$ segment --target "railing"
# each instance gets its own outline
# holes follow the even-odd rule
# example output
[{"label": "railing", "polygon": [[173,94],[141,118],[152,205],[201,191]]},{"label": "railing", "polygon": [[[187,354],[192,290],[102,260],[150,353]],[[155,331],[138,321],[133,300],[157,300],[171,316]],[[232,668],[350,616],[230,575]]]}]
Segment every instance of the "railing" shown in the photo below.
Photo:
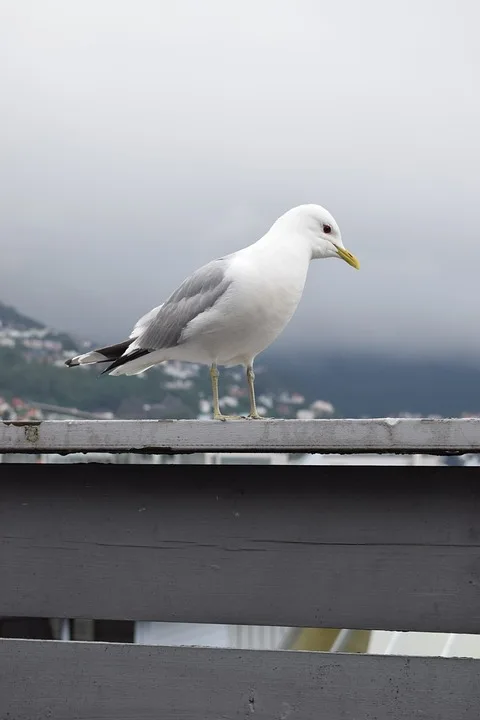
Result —
[{"label": "railing", "polygon": [[[480,484],[475,469],[448,467],[326,467],[214,465],[80,465],[0,464],[0,616],[115,619],[280,626],[480,633]],[[391,718],[398,720],[477,720],[480,704],[479,661],[470,659],[384,656],[283,651],[259,651],[0,639],[0,719],[128,720],[229,718],[359,720]],[[341,421],[241,421],[228,423],[183,421],[83,421],[0,424],[0,453],[38,453],[89,451],[171,453],[210,451],[473,453],[480,452],[480,420],[388,420]]]}]

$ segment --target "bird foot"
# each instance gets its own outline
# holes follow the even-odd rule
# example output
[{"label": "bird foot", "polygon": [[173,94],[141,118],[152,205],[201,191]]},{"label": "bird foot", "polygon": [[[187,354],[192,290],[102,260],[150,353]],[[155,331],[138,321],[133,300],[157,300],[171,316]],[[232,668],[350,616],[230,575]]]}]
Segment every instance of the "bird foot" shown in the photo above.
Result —
[{"label": "bird foot", "polygon": [[242,419],[242,416],[236,415],[225,415],[221,413],[214,413],[213,416],[213,420],[216,420],[224,422],[228,420],[237,420]]},{"label": "bird foot", "polygon": [[246,419],[260,420],[264,420],[268,419],[268,418],[261,416],[257,413],[256,412],[254,413],[249,413],[246,417]]}]

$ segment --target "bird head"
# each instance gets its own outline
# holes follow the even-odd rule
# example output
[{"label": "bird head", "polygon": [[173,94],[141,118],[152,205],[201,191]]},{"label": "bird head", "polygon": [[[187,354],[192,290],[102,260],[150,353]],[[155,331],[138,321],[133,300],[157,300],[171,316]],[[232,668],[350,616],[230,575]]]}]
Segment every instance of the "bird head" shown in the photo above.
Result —
[{"label": "bird head", "polygon": [[283,229],[287,228],[299,235],[309,243],[312,259],[329,258],[333,257],[340,258],[356,269],[360,267],[358,259],[346,249],[343,243],[339,226],[331,214],[322,206],[314,204],[305,204],[291,209],[279,218],[277,222]]}]

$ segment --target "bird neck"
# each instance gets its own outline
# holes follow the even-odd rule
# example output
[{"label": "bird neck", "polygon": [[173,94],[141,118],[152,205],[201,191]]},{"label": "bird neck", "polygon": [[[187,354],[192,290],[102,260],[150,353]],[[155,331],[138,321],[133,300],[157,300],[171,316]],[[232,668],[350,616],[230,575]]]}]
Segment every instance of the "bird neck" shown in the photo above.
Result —
[{"label": "bird neck", "polygon": [[291,261],[296,263],[301,262],[308,264],[312,258],[311,242],[306,235],[295,230],[288,232],[277,230],[274,225],[270,230],[251,247],[256,249],[256,251],[263,251],[271,255],[273,252],[275,256],[280,257],[285,261]]}]

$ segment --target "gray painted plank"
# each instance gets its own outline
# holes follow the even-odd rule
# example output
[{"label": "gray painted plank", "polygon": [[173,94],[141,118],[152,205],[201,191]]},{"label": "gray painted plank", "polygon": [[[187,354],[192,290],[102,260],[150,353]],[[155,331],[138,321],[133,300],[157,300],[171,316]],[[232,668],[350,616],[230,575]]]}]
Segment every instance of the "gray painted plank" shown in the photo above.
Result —
[{"label": "gray painted plank", "polygon": [[241,651],[192,648],[167,648],[129,645],[0,640],[0,717],[21,720],[48,718],[58,720],[231,720],[251,718],[257,720],[461,720],[477,720],[480,705],[479,660],[462,659],[386,657],[302,652]]},{"label": "gray painted plank", "polygon": [[31,453],[60,451],[64,452],[83,451],[186,453],[196,451],[256,451],[368,452],[427,452],[439,454],[480,451],[480,419],[382,419],[327,420],[213,421],[178,420],[46,421],[39,423],[0,422],[0,452],[14,452]]},{"label": "gray painted plank", "polygon": [[100,618],[293,626],[311,626],[458,632],[480,632],[480,485],[477,472],[462,468],[368,468],[316,468],[274,467],[210,466],[14,465],[3,465],[0,487],[0,615]]}]

